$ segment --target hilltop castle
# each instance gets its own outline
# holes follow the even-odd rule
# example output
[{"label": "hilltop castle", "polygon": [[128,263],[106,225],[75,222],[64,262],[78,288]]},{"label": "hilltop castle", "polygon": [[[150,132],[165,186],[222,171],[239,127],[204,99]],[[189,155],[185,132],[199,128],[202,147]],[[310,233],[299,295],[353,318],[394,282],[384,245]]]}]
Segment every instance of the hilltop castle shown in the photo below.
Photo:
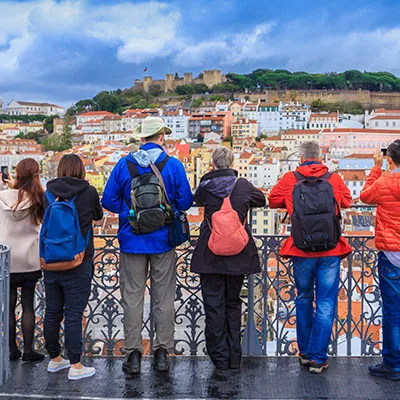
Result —
[{"label": "hilltop castle", "polygon": [[226,81],[226,77],[222,74],[220,70],[206,70],[197,77],[198,78],[193,79],[193,73],[185,73],[183,78],[173,74],[166,74],[165,80],[153,80],[153,77],[149,76],[145,76],[143,81],[138,79],[135,80],[134,85],[134,89],[141,90],[147,93],[152,85],[156,85],[160,86],[161,90],[166,93],[175,90],[179,86],[193,84],[206,84],[210,88],[215,85],[220,84]]}]

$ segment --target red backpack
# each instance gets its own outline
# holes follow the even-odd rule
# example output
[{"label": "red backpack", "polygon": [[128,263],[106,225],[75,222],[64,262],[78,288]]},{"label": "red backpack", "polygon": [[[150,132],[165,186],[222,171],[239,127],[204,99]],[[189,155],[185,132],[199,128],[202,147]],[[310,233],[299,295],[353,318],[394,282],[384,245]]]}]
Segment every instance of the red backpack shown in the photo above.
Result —
[{"label": "red backpack", "polygon": [[245,221],[242,225],[238,214],[232,207],[230,199],[231,195],[230,195],[224,199],[220,210],[216,212],[212,215],[212,224],[207,220],[211,233],[208,243],[208,246],[212,253],[218,256],[233,256],[241,253],[249,242],[249,236],[245,228]]}]

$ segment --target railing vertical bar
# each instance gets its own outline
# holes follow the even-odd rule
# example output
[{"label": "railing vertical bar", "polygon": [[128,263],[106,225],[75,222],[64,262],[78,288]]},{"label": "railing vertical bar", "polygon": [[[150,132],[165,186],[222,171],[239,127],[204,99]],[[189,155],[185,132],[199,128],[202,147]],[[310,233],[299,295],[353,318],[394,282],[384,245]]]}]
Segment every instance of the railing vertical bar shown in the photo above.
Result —
[{"label": "railing vertical bar", "polygon": [[353,263],[353,257],[352,252],[348,258],[348,269],[347,278],[348,282],[347,289],[347,330],[346,334],[347,350],[347,354],[349,357],[352,353],[352,323],[353,319],[352,310],[352,303],[353,271],[352,267]]}]

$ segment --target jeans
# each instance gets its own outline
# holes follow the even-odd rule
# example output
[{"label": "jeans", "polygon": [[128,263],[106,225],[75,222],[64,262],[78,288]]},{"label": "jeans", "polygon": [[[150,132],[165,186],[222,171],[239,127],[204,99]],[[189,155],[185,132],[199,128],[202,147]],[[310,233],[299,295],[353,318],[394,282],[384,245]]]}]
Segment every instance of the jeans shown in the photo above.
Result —
[{"label": "jeans", "polygon": [[80,266],[70,271],[44,271],[44,277],[46,300],[46,310],[44,324],[44,333],[47,351],[52,359],[58,357],[61,351],[59,340],[61,321],[65,318],[64,322],[65,330],[65,345],[71,365],[80,362],[82,350],[82,320],[83,314],[88,302],[91,291],[91,281],[93,273],[93,260],[89,258],[84,260]]},{"label": "jeans", "polygon": [[[294,275],[297,290],[296,307],[297,340],[300,353],[306,354],[310,360],[320,363],[324,363],[328,358],[327,352],[330,340],[334,318],[336,313],[340,272],[340,257],[321,257],[311,258],[293,257]],[[315,285],[316,309],[314,312],[314,286]]]},{"label": "jeans", "polygon": [[200,275],[200,280],[206,318],[205,332],[207,352],[215,366],[222,369],[227,369],[231,366],[239,364],[241,360],[241,314],[242,302],[240,294],[244,279],[244,275],[201,274]]},{"label": "jeans", "polygon": [[400,371],[400,268],[392,264],[383,252],[380,252],[378,258],[379,283],[382,300],[382,310],[383,318],[382,322],[383,336],[383,350],[382,352],[384,365],[395,371]]}]

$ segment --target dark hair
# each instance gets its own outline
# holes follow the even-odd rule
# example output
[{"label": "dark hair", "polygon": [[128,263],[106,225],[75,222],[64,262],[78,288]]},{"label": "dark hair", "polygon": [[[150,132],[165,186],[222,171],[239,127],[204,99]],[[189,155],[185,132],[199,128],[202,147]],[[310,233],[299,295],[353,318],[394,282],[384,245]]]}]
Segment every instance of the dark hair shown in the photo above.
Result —
[{"label": "dark hair", "polygon": [[387,150],[387,154],[391,159],[392,157],[393,162],[398,166],[400,165],[400,139],[398,139],[389,145],[389,146]]},{"label": "dark hair", "polygon": [[30,216],[33,224],[38,225],[42,222],[44,215],[43,197],[44,191],[40,182],[39,177],[40,166],[39,166],[38,162],[31,158],[26,158],[19,162],[16,168],[16,180],[13,188],[18,190],[18,200],[14,208],[14,213],[16,212],[17,208],[24,199],[25,194],[31,202],[31,206],[29,210]]},{"label": "dark hair", "polygon": [[62,157],[59,163],[57,173],[57,177],[72,177],[80,179],[84,179],[86,174],[85,168],[83,163],[80,157],[74,154],[67,154]]}]

